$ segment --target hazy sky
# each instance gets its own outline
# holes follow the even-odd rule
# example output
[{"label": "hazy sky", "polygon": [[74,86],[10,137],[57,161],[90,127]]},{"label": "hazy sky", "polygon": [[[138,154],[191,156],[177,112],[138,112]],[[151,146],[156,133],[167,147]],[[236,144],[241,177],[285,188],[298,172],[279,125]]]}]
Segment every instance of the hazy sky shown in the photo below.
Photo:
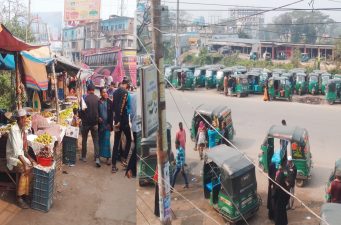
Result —
[{"label": "hazy sky", "polygon": [[[32,12],[63,12],[64,8],[64,0],[31,0],[31,8]],[[118,11],[118,8],[120,0],[102,0],[101,3],[101,18],[105,19],[109,17],[109,15],[116,14],[116,15],[121,11]],[[133,17],[134,17],[134,12],[136,8],[136,0],[125,0],[126,6],[126,16]],[[28,3],[28,0],[24,0],[27,1]]]},{"label": "hazy sky", "polygon": [[[209,0],[211,1],[203,0],[180,0],[180,9],[205,9],[203,10],[215,9],[224,10],[232,7],[225,6],[205,5],[192,5],[186,4],[183,2],[196,3],[212,4],[235,5],[247,6],[264,7],[277,7],[298,1],[296,0],[227,0]],[[214,11],[205,11],[195,12],[191,11],[193,12],[189,12],[193,18],[200,16],[205,16],[206,22],[217,22],[219,16],[221,18],[225,17],[226,18],[228,14],[228,11],[224,12]],[[341,0],[314,0],[314,8],[341,8]],[[341,11],[321,11],[329,15],[333,18],[333,19],[337,21],[341,21]],[[306,0],[288,7],[292,8],[312,8],[307,4],[312,0]],[[265,14],[265,22],[272,22],[272,18],[279,14],[270,12]],[[161,0],[164,4],[168,5],[174,9],[176,9],[176,4],[170,2],[176,2],[176,0]]]}]

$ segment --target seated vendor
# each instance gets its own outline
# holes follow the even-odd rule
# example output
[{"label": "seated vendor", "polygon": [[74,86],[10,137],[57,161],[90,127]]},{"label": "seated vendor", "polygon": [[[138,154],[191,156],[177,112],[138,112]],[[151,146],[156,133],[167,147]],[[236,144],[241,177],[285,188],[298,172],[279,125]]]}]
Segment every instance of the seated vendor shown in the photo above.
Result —
[{"label": "seated vendor", "polygon": [[6,147],[6,151],[7,165],[8,169],[13,172],[19,172],[20,176],[19,181],[17,185],[17,198],[18,204],[21,208],[26,209],[30,207],[27,204],[23,199],[28,197],[29,193],[32,168],[35,162],[28,156],[27,152],[27,148],[28,148],[26,135],[25,131],[26,119],[27,112],[23,109],[21,109],[16,112],[15,116],[17,121],[17,123],[11,127],[8,138]]}]

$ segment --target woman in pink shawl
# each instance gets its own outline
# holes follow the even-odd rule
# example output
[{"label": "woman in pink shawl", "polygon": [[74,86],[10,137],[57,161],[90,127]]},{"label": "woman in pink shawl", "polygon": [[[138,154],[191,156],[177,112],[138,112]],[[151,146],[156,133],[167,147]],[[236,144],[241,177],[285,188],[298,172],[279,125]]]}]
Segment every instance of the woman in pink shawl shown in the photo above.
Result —
[{"label": "woman in pink shawl", "polygon": [[203,158],[203,151],[205,147],[206,143],[206,130],[205,123],[202,121],[200,121],[197,133],[197,148],[199,152],[200,159],[202,160]]}]

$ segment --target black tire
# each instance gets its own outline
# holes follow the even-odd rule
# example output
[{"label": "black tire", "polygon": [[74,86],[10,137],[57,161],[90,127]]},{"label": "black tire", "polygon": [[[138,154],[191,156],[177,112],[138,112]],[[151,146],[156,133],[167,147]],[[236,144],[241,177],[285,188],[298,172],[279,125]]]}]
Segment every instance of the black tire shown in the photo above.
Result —
[{"label": "black tire", "polygon": [[288,102],[292,102],[292,96],[289,96],[288,100],[290,101]]},{"label": "black tire", "polygon": [[240,98],[241,96],[241,94],[239,93],[237,93],[237,97]]},{"label": "black tire", "polygon": [[334,104],[334,101],[328,101],[329,104],[332,105]]},{"label": "black tire", "polygon": [[146,186],[146,184],[145,180],[139,179],[139,186],[142,187]]}]

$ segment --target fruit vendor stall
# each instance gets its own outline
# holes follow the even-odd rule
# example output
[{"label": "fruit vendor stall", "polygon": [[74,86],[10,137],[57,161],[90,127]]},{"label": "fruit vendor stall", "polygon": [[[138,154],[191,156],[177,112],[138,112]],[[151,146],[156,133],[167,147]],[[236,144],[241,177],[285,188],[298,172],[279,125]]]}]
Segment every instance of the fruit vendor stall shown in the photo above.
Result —
[{"label": "fruit vendor stall", "polygon": [[[52,79],[56,81],[56,73],[69,68],[75,77],[80,68],[74,67],[70,68],[65,62],[54,59],[45,61],[39,60],[28,52],[22,52],[39,48],[41,46],[32,46],[27,44],[14,36],[0,23],[0,49],[1,57],[8,59],[0,62],[0,69],[15,70],[16,103],[17,109],[21,109],[26,103],[26,99],[37,100],[37,102],[32,101],[32,108],[25,108],[30,115],[27,120],[26,133],[28,147],[28,153],[37,163],[33,169],[33,175],[31,207],[39,210],[48,211],[52,204],[55,176],[62,171],[63,151],[63,140],[69,138],[64,135],[70,136],[74,139],[77,131],[69,126],[72,117],[73,107],[77,107],[78,98],[66,98],[67,102],[60,112],[59,108],[59,104],[56,104],[56,108],[41,112],[39,105],[41,98],[36,94],[32,99],[26,95],[27,88],[33,88],[36,92],[47,90],[48,82],[48,78],[47,74],[52,72]],[[7,167],[6,152],[6,145],[10,129],[15,123],[11,114],[8,112],[0,116],[0,173],[5,176],[0,175],[0,190],[16,190],[18,183],[19,172],[10,171]],[[55,102],[59,103],[56,90]],[[1,180],[5,177],[5,183]],[[76,154],[74,150],[73,154]]]}]

